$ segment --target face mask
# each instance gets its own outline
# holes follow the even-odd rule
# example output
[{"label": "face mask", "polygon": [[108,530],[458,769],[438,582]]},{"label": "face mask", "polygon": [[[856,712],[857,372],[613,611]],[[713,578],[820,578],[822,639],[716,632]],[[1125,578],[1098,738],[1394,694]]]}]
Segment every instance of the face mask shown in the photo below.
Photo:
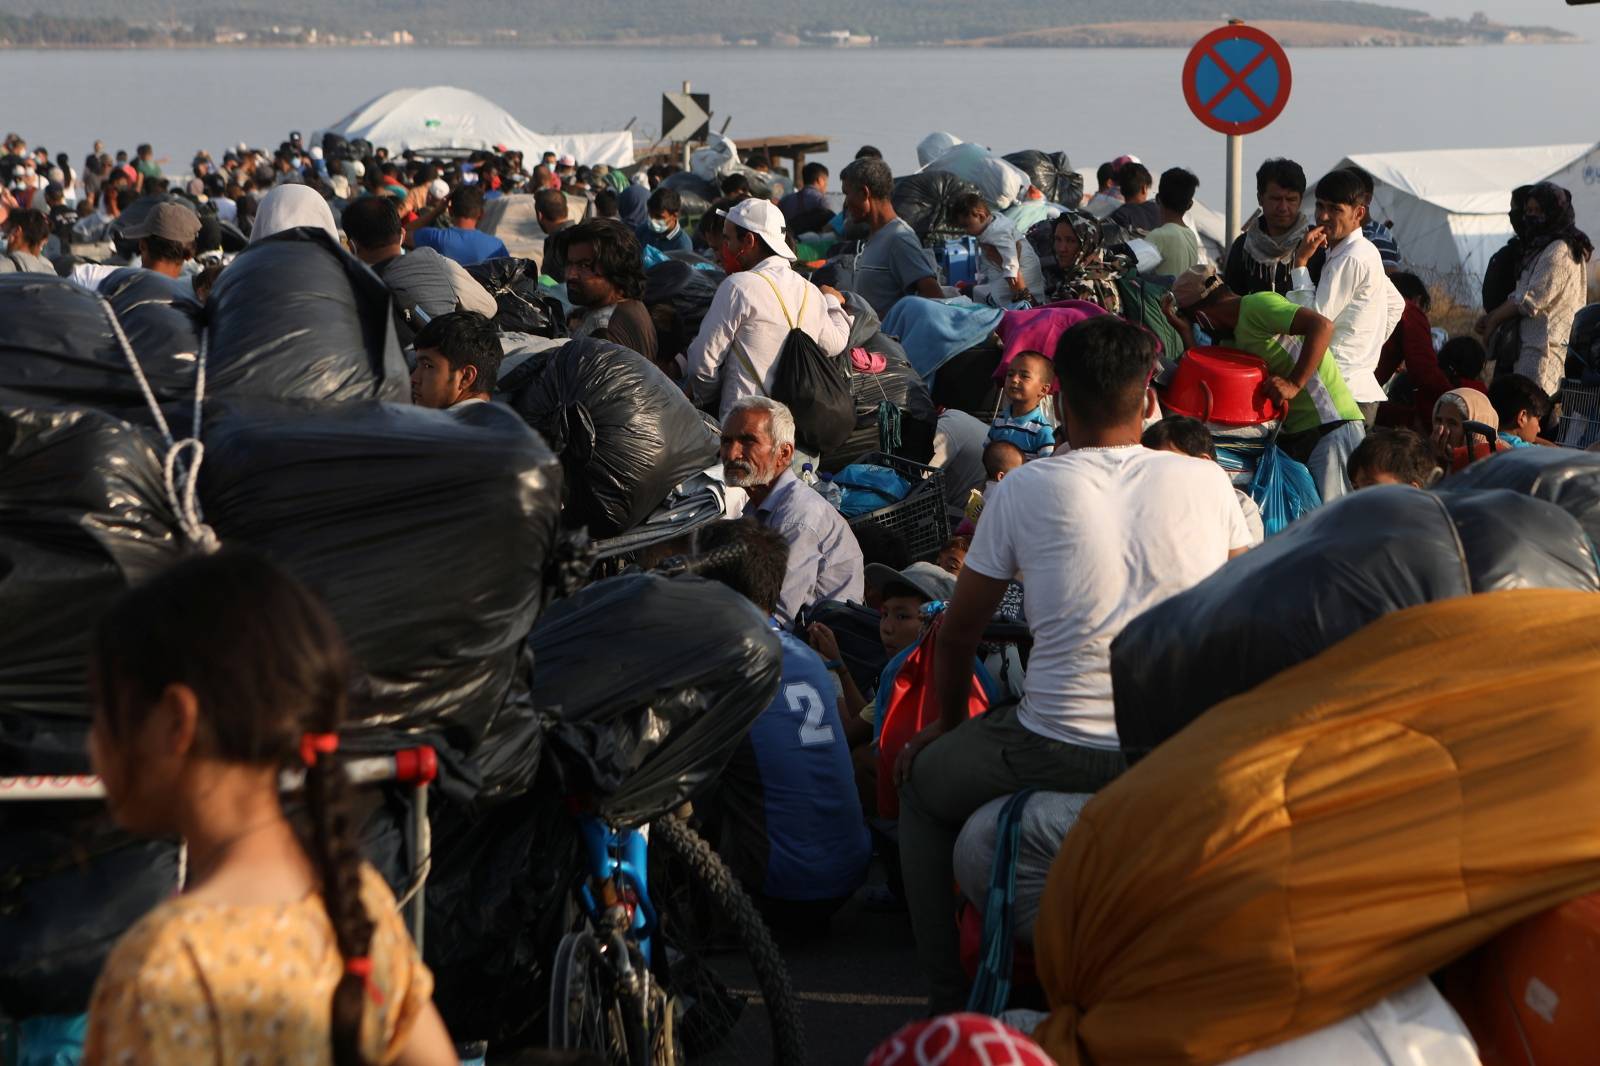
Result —
[{"label": "face mask", "polygon": [[724,244],[720,252],[720,260],[725,273],[730,274],[737,273],[743,269],[737,255]]},{"label": "face mask", "polygon": [[660,234],[665,234],[669,232],[672,227],[668,220],[651,217],[649,220],[649,225],[653,232]]}]

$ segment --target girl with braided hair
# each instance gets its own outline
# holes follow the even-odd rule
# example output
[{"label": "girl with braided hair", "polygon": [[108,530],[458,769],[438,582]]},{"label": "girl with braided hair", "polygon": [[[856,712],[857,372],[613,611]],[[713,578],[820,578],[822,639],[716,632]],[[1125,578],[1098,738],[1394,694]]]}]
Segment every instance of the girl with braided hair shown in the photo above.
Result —
[{"label": "girl with braided hair", "polygon": [[[351,669],[342,639],[327,611],[299,584],[261,556],[227,550],[184,561],[124,596],[103,618],[92,640],[90,758],[104,782],[111,814],[123,828],[145,835],[181,836],[188,849],[188,876],[182,894],[156,908],[121,938],[108,959],[91,998],[85,1064],[455,1063],[453,1047],[431,998],[432,979],[409,938],[387,884],[358,854],[337,742]],[[279,773],[303,765],[306,775],[304,829],[279,804]]]}]

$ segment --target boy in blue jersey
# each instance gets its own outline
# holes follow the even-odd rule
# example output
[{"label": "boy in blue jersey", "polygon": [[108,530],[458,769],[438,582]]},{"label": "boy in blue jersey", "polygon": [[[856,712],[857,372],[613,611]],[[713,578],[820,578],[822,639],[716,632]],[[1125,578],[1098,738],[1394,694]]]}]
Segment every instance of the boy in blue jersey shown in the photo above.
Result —
[{"label": "boy in blue jersey", "polygon": [[[776,698],[755,722],[711,792],[694,800],[708,837],[753,898],[781,942],[825,934],[830,916],[864,881],[871,853],[870,839],[857,794],[849,747],[827,664],[805,642],[773,625],[783,649],[782,679]],[[777,532],[747,520],[717,523],[701,534],[699,546],[703,553],[736,544],[744,548],[743,558],[701,573],[739,591],[770,616],[776,608],[787,569],[788,545]]]}]

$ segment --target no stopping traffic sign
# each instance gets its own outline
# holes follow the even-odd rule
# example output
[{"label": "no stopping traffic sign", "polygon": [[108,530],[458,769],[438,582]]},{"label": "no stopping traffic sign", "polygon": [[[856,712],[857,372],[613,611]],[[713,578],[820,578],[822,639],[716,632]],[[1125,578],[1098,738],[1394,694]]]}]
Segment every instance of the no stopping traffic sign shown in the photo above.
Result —
[{"label": "no stopping traffic sign", "polygon": [[1230,135],[1243,135],[1259,131],[1278,118],[1288,101],[1292,82],[1289,60],[1280,43],[1264,32],[1243,24],[1225,26],[1203,37],[1188,54],[1183,73],[1183,87],[1189,107],[1202,123],[1218,132]]}]

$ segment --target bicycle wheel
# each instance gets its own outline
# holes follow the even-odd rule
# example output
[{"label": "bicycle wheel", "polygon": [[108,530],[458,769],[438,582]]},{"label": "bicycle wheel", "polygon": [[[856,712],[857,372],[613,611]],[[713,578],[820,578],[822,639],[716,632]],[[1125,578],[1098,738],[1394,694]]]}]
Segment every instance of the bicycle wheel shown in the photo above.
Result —
[{"label": "bicycle wheel", "polygon": [[657,973],[678,1006],[680,1036],[690,1066],[768,1062],[776,1066],[804,1066],[806,1055],[803,1025],[785,964],[759,912],[712,847],[681,819],[667,816],[651,825],[652,892],[661,925],[654,956]]},{"label": "bicycle wheel", "polygon": [[609,964],[602,957],[598,943],[589,931],[577,931],[564,936],[557,949],[551,973],[548,1047],[555,1049],[589,1050],[598,1053],[614,1066],[639,1066],[630,1054],[621,1005],[616,995]]}]

